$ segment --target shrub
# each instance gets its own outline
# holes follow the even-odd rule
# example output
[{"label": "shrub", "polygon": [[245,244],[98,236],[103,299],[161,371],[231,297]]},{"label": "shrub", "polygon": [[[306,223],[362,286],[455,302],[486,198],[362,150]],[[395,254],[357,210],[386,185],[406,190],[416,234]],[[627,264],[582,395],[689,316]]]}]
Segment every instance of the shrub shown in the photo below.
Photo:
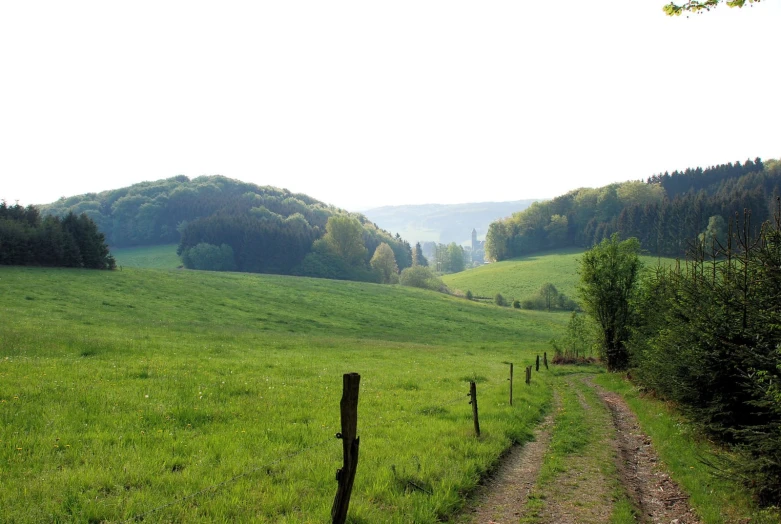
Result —
[{"label": "shrub", "polygon": [[507,305],[505,298],[500,294],[502,293],[497,293],[494,298],[494,301],[496,305],[501,306],[503,307]]},{"label": "shrub", "polygon": [[465,297],[465,298],[469,300],[473,300],[473,292],[472,294],[471,290],[467,290]]},{"label": "shrub", "polygon": [[184,251],[181,256],[185,267],[190,269],[220,271],[232,271],[236,269],[233,249],[229,245],[225,244],[218,246],[211,244],[202,242]]},{"label": "shrub", "polygon": [[517,300],[513,300],[512,304],[513,308],[519,309],[521,308],[521,304],[519,300],[515,299]]},{"label": "shrub", "polygon": [[413,266],[404,269],[400,275],[400,284],[405,286],[416,287],[446,293],[449,291],[447,287],[442,280],[434,275],[428,267],[424,266]]}]

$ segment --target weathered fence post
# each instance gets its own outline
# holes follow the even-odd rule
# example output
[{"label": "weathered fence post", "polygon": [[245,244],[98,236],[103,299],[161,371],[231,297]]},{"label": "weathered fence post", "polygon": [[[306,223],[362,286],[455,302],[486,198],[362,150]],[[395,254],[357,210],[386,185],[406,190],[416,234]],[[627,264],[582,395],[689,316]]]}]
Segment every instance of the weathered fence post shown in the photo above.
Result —
[{"label": "weathered fence post", "polygon": [[513,402],[513,363],[510,363],[510,371],[509,380],[510,384],[509,389],[509,405],[512,406]]},{"label": "weathered fence post", "polygon": [[476,386],[475,382],[470,382],[470,391],[469,395],[471,399],[470,403],[472,406],[475,433],[478,438],[480,435],[480,430],[478,416],[478,408],[477,401]]},{"label": "weathered fence post", "polygon": [[540,359],[539,355],[536,355],[536,367],[535,371],[539,372],[540,364]]},{"label": "weathered fence post", "polygon": [[356,472],[359,448],[359,439],[356,435],[357,431],[357,412],[360,378],[358,373],[343,374],[343,393],[340,404],[341,420],[341,433],[337,433],[336,437],[343,440],[343,467],[337,471],[336,478],[338,486],[331,513],[333,524],[344,524],[346,520],[351,494]]},{"label": "weathered fence post", "polygon": [[544,352],[543,359],[546,370],[549,369],[548,366],[547,356],[547,352]]},{"label": "weathered fence post", "polygon": [[530,386],[531,380],[532,366],[531,365],[526,367],[526,384]]}]

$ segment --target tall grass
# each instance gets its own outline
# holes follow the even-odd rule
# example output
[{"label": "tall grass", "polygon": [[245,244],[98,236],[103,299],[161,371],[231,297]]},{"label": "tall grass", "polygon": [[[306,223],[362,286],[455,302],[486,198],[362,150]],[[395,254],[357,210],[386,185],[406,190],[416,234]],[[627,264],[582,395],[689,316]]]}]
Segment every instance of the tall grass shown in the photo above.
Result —
[{"label": "tall grass", "polygon": [[[0,277],[0,475],[0,521],[115,521],[143,515],[152,520],[252,520],[262,522],[317,522],[326,521],[335,490],[334,473],[341,461],[341,444],[337,439],[342,373],[356,371],[362,375],[358,433],[361,438],[361,454],[350,514],[353,522],[437,522],[459,510],[463,497],[513,441],[524,441],[550,401],[550,384],[539,374],[531,387],[516,388],[514,407],[507,406],[507,361],[527,364],[565,320],[555,315],[505,310],[417,289],[275,276],[128,269],[112,272],[2,267]],[[473,437],[467,381],[477,379],[481,411],[481,438]]]}]

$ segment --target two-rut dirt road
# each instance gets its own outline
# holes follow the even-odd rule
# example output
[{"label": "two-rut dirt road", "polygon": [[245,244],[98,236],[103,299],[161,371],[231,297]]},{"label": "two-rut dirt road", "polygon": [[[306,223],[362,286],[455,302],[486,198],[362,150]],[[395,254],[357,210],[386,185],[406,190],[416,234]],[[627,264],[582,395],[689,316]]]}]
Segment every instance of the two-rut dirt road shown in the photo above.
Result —
[{"label": "two-rut dirt road", "polygon": [[554,407],[535,431],[533,440],[510,450],[496,470],[478,491],[469,508],[457,522],[482,524],[549,523],[553,524],[627,522],[647,522],[671,524],[694,524],[700,522],[688,503],[688,498],[665,472],[647,436],[641,430],[635,416],[619,395],[606,391],[592,382],[590,376],[574,375],[554,383]]}]

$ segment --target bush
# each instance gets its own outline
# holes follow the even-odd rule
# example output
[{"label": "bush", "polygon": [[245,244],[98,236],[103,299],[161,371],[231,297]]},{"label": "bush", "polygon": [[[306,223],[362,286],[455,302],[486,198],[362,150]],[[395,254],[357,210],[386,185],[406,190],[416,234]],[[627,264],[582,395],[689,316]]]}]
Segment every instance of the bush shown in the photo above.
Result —
[{"label": "bush", "polygon": [[447,287],[442,280],[434,275],[428,267],[424,266],[413,266],[404,269],[401,273],[399,281],[401,285],[431,290],[446,293],[449,291]]},{"label": "bush", "polygon": [[473,300],[473,292],[472,294],[471,290],[467,290],[465,297],[465,298],[469,300]]},{"label": "bush", "polygon": [[521,304],[519,300],[515,299],[517,300],[513,300],[512,304],[513,308],[519,309],[521,308]]},{"label": "bush", "polygon": [[200,243],[184,251],[181,256],[185,267],[190,269],[220,271],[232,271],[236,269],[233,249],[229,245],[225,244],[218,246],[206,243]]},{"label": "bush", "polygon": [[507,303],[504,297],[499,293],[497,293],[494,298],[494,303],[497,305],[502,307],[507,306]]}]

